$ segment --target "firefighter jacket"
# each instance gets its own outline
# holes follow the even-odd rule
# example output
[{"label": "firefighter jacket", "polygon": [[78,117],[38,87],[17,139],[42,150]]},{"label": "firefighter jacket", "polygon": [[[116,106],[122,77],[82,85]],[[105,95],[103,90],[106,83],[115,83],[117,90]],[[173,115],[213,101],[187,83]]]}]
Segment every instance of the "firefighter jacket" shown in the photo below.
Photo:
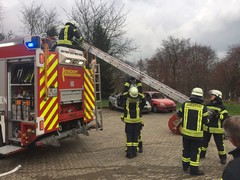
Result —
[{"label": "firefighter jacket", "polygon": [[223,172],[222,176],[222,180],[239,180],[240,176],[240,170],[239,172],[240,162],[240,147],[228,153],[231,154],[232,154],[234,158],[233,160],[229,162]]},{"label": "firefighter jacket", "polygon": [[59,36],[59,40],[57,41],[57,45],[70,46],[74,45],[72,44],[76,44],[80,43],[81,40],[82,42],[82,38],[78,32],[76,27],[74,26],[70,23],[66,23],[66,25],[61,30]]},{"label": "firefighter jacket", "polygon": [[143,94],[139,93],[137,97],[136,98],[132,98],[128,93],[124,95],[125,100],[124,101],[124,113],[123,113],[121,118],[123,118],[125,123],[142,123],[142,110],[146,103],[146,101]]},{"label": "firefighter jacket", "polygon": [[183,103],[181,107],[177,113],[178,116],[182,118],[182,129],[181,131],[183,136],[192,139],[202,139],[203,137],[203,124],[206,124],[208,120],[207,118],[208,116],[207,107],[204,105],[195,101],[191,101],[193,100]]},{"label": "firefighter jacket", "polygon": [[208,110],[212,113],[211,117],[209,117],[209,123],[203,127],[204,131],[206,131],[210,133],[220,134],[224,134],[224,131],[222,126],[223,122],[228,116],[228,112],[225,107],[222,103],[221,101],[211,101],[207,106]]}]

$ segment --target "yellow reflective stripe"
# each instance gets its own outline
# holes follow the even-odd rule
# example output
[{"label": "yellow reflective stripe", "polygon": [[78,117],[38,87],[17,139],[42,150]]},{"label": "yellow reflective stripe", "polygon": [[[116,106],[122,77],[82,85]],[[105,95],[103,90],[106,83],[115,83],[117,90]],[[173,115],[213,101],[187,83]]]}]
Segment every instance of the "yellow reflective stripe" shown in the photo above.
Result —
[{"label": "yellow reflective stripe", "polygon": [[221,108],[214,106],[207,106],[209,109],[218,111],[219,113],[221,110]]},{"label": "yellow reflective stripe", "polygon": [[221,114],[228,113],[228,111],[226,110],[224,110],[219,113]]},{"label": "yellow reflective stripe", "polygon": [[225,149],[224,151],[218,151],[218,154],[221,155],[225,155],[226,153]]},{"label": "yellow reflective stripe", "polygon": [[211,133],[224,134],[224,132],[223,128],[211,127],[209,127],[209,132]]},{"label": "yellow reflective stripe", "polygon": [[137,87],[141,87],[142,85],[142,83],[137,83]]},{"label": "yellow reflective stripe", "polygon": [[130,85],[131,84],[127,82],[123,85],[129,87]]},{"label": "yellow reflective stripe", "polygon": [[138,143],[133,142],[133,146],[137,147],[138,145]]},{"label": "yellow reflective stripe", "polygon": [[43,112],[41,116],[45,117],[45,116],[49,110],[49,107],[53,107],[52,106],[57,99],[56,97],[55,98],[54,96],[48,105]]},{"label": "yellow reflective stripe", "polygon": [[51,130],[57,121],[58,119],[58,115],[56,115],[53,120],[51,124],[48,129],[49,130]]},{"label": "yellow reflective stripe", "polygon": [[132,146],[134,144],[132,142],[128,142],[127,141],[126,146]]},{"label": "yellow reflective stripe", "polygon": [[203,130],[206,131],[208,131],[208,125],[207,127],[204,123],[203,128]]},{"label": "yellow reflective stripe", "polygon": [[190,162],[190,158],[188,158],[182,157],[182,161],[187,163]]},{"label": "yellow reflective stripe", "polygon": [[200,162],[198,162],[190,161],[190,166],[195,166],[195,167],[199,166]]},{"label": "yellow reflective stripe", "polygon": [[137,119],[125,117],[124,120],[124,122],[131,123],[141,123],[142,121],[142,119],[141,118]]},{"label": "yellow reflective stripe", "polygon": [[50,78],[49,80],[48,78],[48,84],[47,84],[49,88],[50,86],[57,77],[57,73],[58,74],[56,70],[55,72]]},{"label": "yellow reflective stripe", "polygon": [[88,114],[90,113],[86,111],[88,110],[84,110],[85,117],[86,116],[89,120],[91,118],[91,114]]},{"label": "yellow reflective stripe", "polygon": [[207,151],[207,148],[203,147],[202,148],[201,150],[203,151]]},{"label": "yellow reflective stripe", "polygon": [[72,45],[72,42],[68,40],[59,40],[58,39],[57,44],[63,44]]},{"label": "yellow reflective stripe", "polygon": [[136,105],[136,111],[137,117],[135,118],[139,119],[140,117],[140,113],[139,102],[137,102]]},{"label": "yellow reflective stripe", "polygon": [[186,129],[187,125],[188,113],[188,109],[185,109],[184,116],[183,121],[184,119],[183,124],[183,129]]},{"label": "yellow reflective stripe", "polygon": [[[87,96],[87,100],[90,101],[90,103],[95,100],[95,97],[94,94],[90,91],[89,87],[87,85],[84,86],[85,87],[85,90],[86,92],[84,93],[85,94],[85,98]],[[92,107],[93,107],[93,104]],[[87,92],[88,92],[88,93]],[[91,99],[90,99],[91,98]]]},{"label": "yellow reflective stripe", "polygon": [[182,130],[182,134],[189,136],[196,137],[203,137],[203,131],[199,131],[199,132],[194,130],[190,130],[183,127]]},{"label": "yellow reflective stripe", "polygon": [[66,25],[64,29],[64,40],[67,40],[68,36],[68,33],[69,25]]},{"label": "yellow reflective stripe", "polygon": [[[45,124],[46,126],[51,119],[51,116],[52,118],[54,111],[55,113],[58,107],[58,105],[57,103],[53,109],[52,109],[50,114],[44,122],[44,126]],[[49,104],[43,112],[42,115],[44,118],[49,110],[49,107],[53,107],[52,106],[57,99],[58,98],[53,98]]]},{"label": "yellow reflective stripe", "polygon": [[203,105],[201,109],[198,109],[198,116],[197,125],[197,129],[195,130],[200,131],[202,130],[202,117],[203,111],[202,113],[203,109]]},{"label": "yellow reflective stripe", "polygon": [[204,114],[203,112],[203,117],[209,116],[207,115],[210,113],[206,112]]}]

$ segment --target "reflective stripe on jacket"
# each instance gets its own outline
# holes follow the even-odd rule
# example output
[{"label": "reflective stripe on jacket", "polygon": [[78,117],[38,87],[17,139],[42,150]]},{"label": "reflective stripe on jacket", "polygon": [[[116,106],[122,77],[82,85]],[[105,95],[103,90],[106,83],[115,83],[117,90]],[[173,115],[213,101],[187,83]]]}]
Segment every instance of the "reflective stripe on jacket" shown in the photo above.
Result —
[{"label": "reflective stripe on jacket", "polygon": [[63,44],[68,45],[72,45],[72,40],[71,42],[72,37],[70,37],[69,33],[69,29],[70,25],[65,25],[64,27],[60,32],[59,36],[59,40],[57,42],[58,45]]},{"label": "reflective stripe on jacket", "polygon": [[185,102],[179,110],[178,113],[179,116],[182,117],[182,134],[186,136],[197,138],[202,138],[203,136],[203,124],[207,123],[207,118],[208,114],[206,106],[203,105],[198,103],[190,102]]}]

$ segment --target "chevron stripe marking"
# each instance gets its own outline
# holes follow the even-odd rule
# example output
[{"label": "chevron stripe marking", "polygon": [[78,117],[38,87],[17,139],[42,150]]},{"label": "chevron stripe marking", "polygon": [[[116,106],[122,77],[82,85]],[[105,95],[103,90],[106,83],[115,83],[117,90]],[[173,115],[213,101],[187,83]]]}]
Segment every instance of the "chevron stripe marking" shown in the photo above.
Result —
[{"label": "chevron stripe marking", "polygon": [[52,117],[57,110],[58,108],[58,104],[56,104],[53,109],[52,109],[50,114],[48,116],[44,122],[44,127],[46,127],[51,119],[52,119]]}]

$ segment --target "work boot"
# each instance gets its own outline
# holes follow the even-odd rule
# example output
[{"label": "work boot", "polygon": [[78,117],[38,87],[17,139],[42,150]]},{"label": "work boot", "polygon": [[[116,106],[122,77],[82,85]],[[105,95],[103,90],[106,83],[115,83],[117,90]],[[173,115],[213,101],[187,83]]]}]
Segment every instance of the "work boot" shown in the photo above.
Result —
[{"label": "work boot", "polygon": [[198,169],[198,167],[193,167],[195,168],[190,168],[190,175],[195,176],[200,176],[204,175],[204,172]]},{"label": "work boot", "polygon": [[189,167],[189,163],[184,162],[182,163],[183,171],[186,172],[187,172],[187,171]]},{"label": "work boot", "polygon": [[135,154],[129,153],[128,153],[127,152],[126,157],[130,159],[136,156],[133,155]]},{"label": "work boot", "polygon": [[226,163],[226,159],[221,159],[220,161],[222,165],[225,165]]},{"label": "work boot", "polygon": [[183,167],[183,171],[186,172],[187,172],[188,168],[189,167]]}]

